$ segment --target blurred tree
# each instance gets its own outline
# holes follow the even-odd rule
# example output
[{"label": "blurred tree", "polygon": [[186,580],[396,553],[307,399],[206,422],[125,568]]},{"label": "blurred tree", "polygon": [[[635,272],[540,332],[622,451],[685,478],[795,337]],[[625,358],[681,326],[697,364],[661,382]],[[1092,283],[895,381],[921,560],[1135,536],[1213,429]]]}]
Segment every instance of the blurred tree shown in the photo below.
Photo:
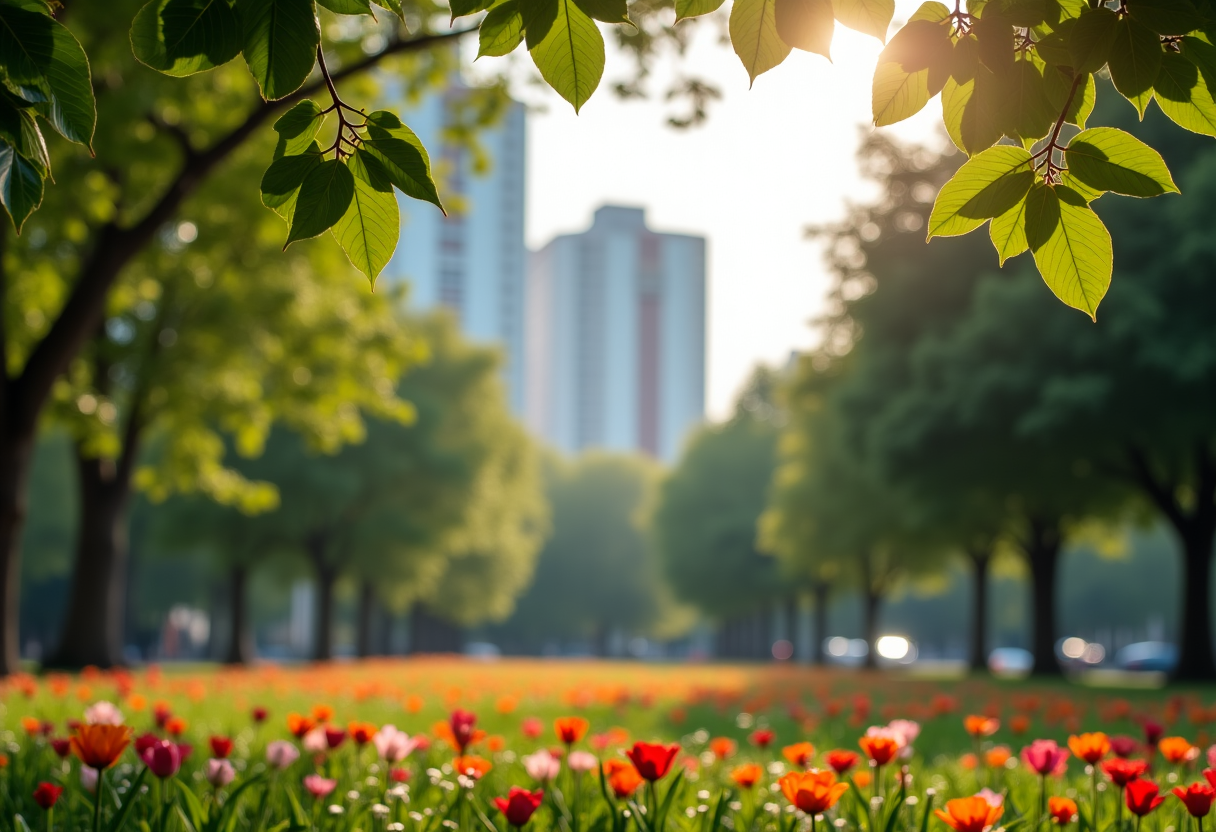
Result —
[{"label": "blurred tree", "polygon": [[[679,600],[691,604],[729,630],[741,617],[758,613],[770,615],[776,603],[796,608],[797,587],[781,578],[776,560],[756,549],[757,521],[762,513],[776,463],[776,444],[783,418],[774,400],[777,375],[769,368],[758,368],[738,400],[733,417],[725,423],[702,428],[687,445],[677,467],[662,481],[650,527],[667,583]],[[722,635],[729,642],[729,631]]]},{"label": "blurred tree", "polygon": [[[420,319],[406,318],[404,328],[416,333],[428,347],[427,357],[403,377],[395,393],[412,404],[416,416],[410,424],[371,419],[364,440],[328,453],[283,430],[272,433],[263,456],[239,464],[244,477],[273,483],[280,496],[279,509],[254,517],[234,518],[216,529],[220,536],[244,527],[247,543],[227,550],[233,573],[279,550],[305,556],[318,583],[314,657],[325,660],[333,654],[334,589],[344,575],[360,583],[360,650],[370,651],[369,606],[377,600],[398,608],[443,586],[447,559],[465,557],[484,568],[466,572],[484,576],[480,591],[449,592],[451,603],[473,603],[472,609],[438,608],[451,617],[475,620],[481,615],[501,615],[513,596],[512,590],[525,581],[545,524],[530,441],[509,415],[498,375],[497,353],[462,341],[451,318],[443,313]],[[235,638],[248,640],[234,625]]]},{"label": "blurred tree", "polygon": [[352,291],[358,279],[339,250],[319,240],[281,254],[273,244],[282,226],[276,215],[238,198],[260,165],[255,145],[209,182],[183,209],[189,219],[169,229],[127,268],[111,294],[111,315],[54,392],[51,415],[74,435],[81,509],[73,583],[59,646],[50,663],[62,666],[107,665],[121,661],[128,515],[132,484],[159,501],[175,492],[199,492],[252,513],[274,507],[274,487],[246,479],[225,462],[227,435],[240,456],[257,456],[272,425],[280,423],[300,433],[308,443],[329,451],[364,436],[364,415],[407,421],[413,410],[393,392],[397,378],[419,355],[420,347],[395,316],[393,293],[373,295]]},{"label": "blurred tree", "polygon": [[[136,259],[171,236],[183,205],[252,138],[274,140],[268,125],[291,103],[326,90],[319,77],[280,101],[264,102],[242,61],[186,78],[170,78],[141,65],[132,54],[128,28],[144,0],[120,0],[108,3],[75,4],[62,18],[88,52],[99,117],[92,150],[48,135],[56,183],[46,189],[44,202],[16,238],[6,224],[0,231],[0,289],[4,315],[3,374],[0,378],[0,667],[0,674],[18,669],[20,544],[27,508],[30,465],[40,417],[53,395],[61,393],[60,377],[91,376],[97,368],[94,356],[80,357],[87,344],[96,338],[106,318],[122,311],[122,301],[110,292]],[[445,82],[457,56],[449,49],[432,49],[461,37],[463,29],[434,33],[425,28],[407,35],[368,17],[340,27],[327,26],[330,60],[340,85],[369,84],[363,94],[372,95],[371,67],[390,68],[402,87],[414,96]],[[255,188],[269,156],[266,146],[246,174],[240,193],[231,193],[231,207],[261,210]],[[272,237],[276,250],[284,237],[281,222]],[[429,19],[434,7],[423,2],[419,19]],[[147,300],[139,291],[126,297]],[[359,293],[357,280],[347,292]]]},{"label": "blurred tree", "polygon": [[613,637],[664,634],[679,613],[662,576],[662,570],[647,539],[646,521],[652,509],[659,478],[658,465],[643,457],[593,453],[569,461],[550,456],[546,469],[546,489],[551,509],[552,534],[542,548],[532,583],[518,602],[514,615],[490,634],[513,650],[538,651],[555,637],[587,643],[597,655],[608,655]]}]

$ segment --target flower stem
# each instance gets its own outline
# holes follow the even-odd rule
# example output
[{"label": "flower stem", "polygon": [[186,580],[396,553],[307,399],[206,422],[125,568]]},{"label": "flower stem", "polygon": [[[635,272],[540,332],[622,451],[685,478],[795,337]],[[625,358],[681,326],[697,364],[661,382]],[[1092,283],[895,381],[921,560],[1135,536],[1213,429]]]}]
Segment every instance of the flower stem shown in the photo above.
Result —
[{"label": "flower stem", "polygon": [[97,768],[97,776],[94,805],[93,832],[101,832],[101,802],[104,783],[104,769]]}]

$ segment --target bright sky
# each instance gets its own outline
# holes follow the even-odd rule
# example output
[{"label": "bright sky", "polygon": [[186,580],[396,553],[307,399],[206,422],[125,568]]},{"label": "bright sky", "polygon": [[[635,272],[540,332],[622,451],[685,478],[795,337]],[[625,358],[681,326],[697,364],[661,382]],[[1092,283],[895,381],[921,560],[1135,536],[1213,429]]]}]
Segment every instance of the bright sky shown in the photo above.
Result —
[{"label": "bright sky", "polygon": [[[855,150],[870,121],[870,80],[881,46],[876,40],[837,26],[831,63],[817,55],[794,51],[781,66],[759,77],[749,92],[747,74],[729,46],[718,44],[719,26],[710,21],[683,60],[669,59],[656,72],[651,90],[663,91],[673,71],[711,79],[725,96],[713,105],[707,125],[679,131],[665,126],[671,108],[661,100],[623,102],[610,92],[611,82],[628,74],[628,58],[610,51],[604,80],[580,115],[548,89],[521,83],[514,88],[534,109],[529,121],[527,242],[537,249],[556,234],[586,229],[594,209],[605,202],[646,207],[651,229],[706,235],[709,249],[708,406],[710,417],[728,415],[734,396],[757,362],[784,364],[791,350],[808,347],[816,340],[809,322],[820,311],[828,280],[819,245],[803,238],[804,227],[841,217],[847,200],[860,201],[870,194],[857,173]],[[940,122],[940,107],[936,101],[898,130],[901,136],[927,138]],[[917,3],[897,0],[896,22],[907,20]],[[519,50],[519,67],[531,67],[525,52]]]}]

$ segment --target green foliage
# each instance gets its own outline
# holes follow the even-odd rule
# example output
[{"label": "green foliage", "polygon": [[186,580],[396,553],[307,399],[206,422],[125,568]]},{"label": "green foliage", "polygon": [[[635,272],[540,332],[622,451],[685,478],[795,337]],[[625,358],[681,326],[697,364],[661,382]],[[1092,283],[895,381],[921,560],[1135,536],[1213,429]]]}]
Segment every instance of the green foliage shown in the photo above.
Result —
[{"label": "green foliage", "polygon": [[651,523],[651,535],[660,557],[667,582],[679,600],[694,605],[709,617],[726,617],[769,605],[774,598],[789,594],[788,582],[782,580],[776,560],[756,549],[757,522],[764,509],[776,465],[777,440],[784,416],[773,401],[777,379],[770,370],[759,370],[739,400],[734,416],[723,424],[702,429],[689,442],[676,468],[661,484]]}]

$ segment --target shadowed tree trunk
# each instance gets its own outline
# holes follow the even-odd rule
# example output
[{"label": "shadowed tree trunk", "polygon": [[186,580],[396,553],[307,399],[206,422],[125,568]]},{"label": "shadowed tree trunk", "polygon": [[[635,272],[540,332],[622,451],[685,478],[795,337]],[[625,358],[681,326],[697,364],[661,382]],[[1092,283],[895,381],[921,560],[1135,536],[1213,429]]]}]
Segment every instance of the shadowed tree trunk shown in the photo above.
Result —
[{"label": "shadowed tree trunk", "polygon": [[1189,483],[1190,499],[1184,504],[1179,498],[1180,484],[1157,475],[1144,453],[1134,448],[1128,452],[1132,464],[1133,480],[1155,505],[1172,527],[1183,554],[1184,573],[1179,661],[1174,678],[1189,681],[1210,681],[1216,679],[1216,660],[1213,655],[1210,596],[1211,565],[1216,527],[1216,452],[1200,442],[1192,453],[1194,483]]},{"label": "shadowed tree trunk", "polygon": [[1032,589],[1032,649],[1034,656],[1033,671],[1034,675],[1059,676],[1062,672],[1055,655],[1055,642],[1057,634],[1055,603],[1059,553],[1062,545],[1062,536],[1059,520],[1047,520],[1039,518],[1031,518],[1028,523],[1027,536],[1022,545],[1030,566]]},{"label": "shadowed tree trunk", "polygon": [[247,610],[248,568],[243,565],[232,565],[229,570],[229,597],[231,620],[229,642],[224,659],[227,664],[242,665],[252,662],[256,657],[256,649],[252,629]]},{"label": "shadowed tree trunk", "polygon": [[370,580],[365,579],[360,582],[356,639],[356,653],[359,658],[368,658],[378,653],[373,630],[375,617],[376,601],[374,586]]},{"label": "shadowed tree trunk", "polygon": [[870,553],[866,554],[860,560],[863,595],[863,635],[868,647],[864,662],[866,668],[877,668],[877,657],[876,644],[878,636],[879,616],[884,581],[880,582],[874,571]]},{"label": "shadowed tree trunk", "polygon": [[790,660],[797,662],[799,654],[798,650],[800,639],[800,599],[796,595],[789,598],[786,604],[787,637],[791,647]]},{"label": "shadowed tree trunk", "polygon": [[327,661],[333,658],[332,634],[334,609],[334,593],[339,573],[337,568],[328,562],[328,554],[330,535],[326,530],[311,532],[306,541],[306,547],[316,575],[316,615],[314,635],[313,659],[317,661]]},{"label": "shadowed tree trunk", "polygon": [[987,670],[988,599],[988,577],[991,558],[991,547],[978,546],[967,550],[967,555],[972,565],[972,612],[971,621],[972,635],[970,648],[969,665],[972,670],[979,671]]},{"label": "shadowed tree trunk", "polygon": [[817,665],[823,665],[825,662],[824,643],[828,636],[828,606],[830,594],[830,584],[825,581],[816,581],[812,587],[814,611],[813,628],[811,639],[811,663]]},{"label": "shadowed tree trunk", "polygon": [[72,584],[59,646],[47,664],[54,667],[75,668],[91,665],[109,667],[122,663],[128,547],[128,511],[130,500],[130,480],[135,452],[136,432],[129,433],[127,446],[118,460],[88,457],[78,444],[76,454],[81,501]]}]

